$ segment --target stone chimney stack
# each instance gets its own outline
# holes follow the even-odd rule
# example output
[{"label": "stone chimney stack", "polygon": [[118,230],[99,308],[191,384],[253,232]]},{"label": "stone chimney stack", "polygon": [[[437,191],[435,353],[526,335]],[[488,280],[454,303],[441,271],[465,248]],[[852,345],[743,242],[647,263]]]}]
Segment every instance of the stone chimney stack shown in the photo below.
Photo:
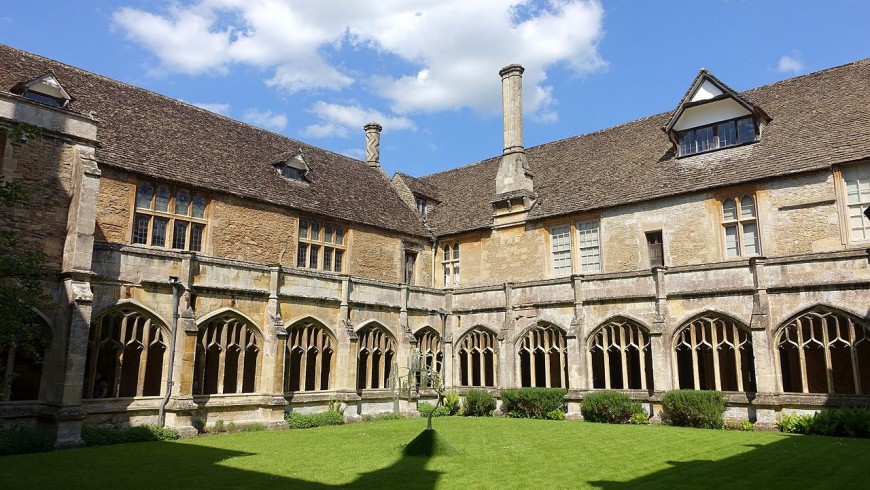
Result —
[{"label": "stone chimney stack", "polygon": [[524,70],[522,66],[515,64],[504,67],[499,73],[502,79],[503,111],[503,154],[497,175],[496,184],[496,197],[509,193],[522,192],[533,195],[533,176],[528,166],[523,141],[522,77]]},{"label": "stone chimney stack", "polygon": [[380,168],[379,157],[380,135],[383,127],[377,123],[369,123],[364,126],[366,137],[366,163],[368,167],[375,168]]}]

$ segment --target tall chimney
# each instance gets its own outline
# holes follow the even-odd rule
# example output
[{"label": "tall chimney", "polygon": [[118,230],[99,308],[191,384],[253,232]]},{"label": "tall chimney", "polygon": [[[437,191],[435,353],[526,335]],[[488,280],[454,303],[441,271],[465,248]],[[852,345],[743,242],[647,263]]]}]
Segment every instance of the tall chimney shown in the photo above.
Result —
[{"label": "tall chimney", "polygon": [[364,126],[366,137],[366,163],[368,167],[375,168],[380,168],[379,159],[380,134],[382,130],[382,126],[377,123],[369,123]]},{"label": "tall chimney", "polygon": [[533,195],[533,176],[529,168],[523,144],[522,76],[524,69],[521,65],[513,64],[505,67],[499,72],[502,79],[503,111],[503,154],[496,178],[496,196],[519,191],[524,191],[530,195]]}]

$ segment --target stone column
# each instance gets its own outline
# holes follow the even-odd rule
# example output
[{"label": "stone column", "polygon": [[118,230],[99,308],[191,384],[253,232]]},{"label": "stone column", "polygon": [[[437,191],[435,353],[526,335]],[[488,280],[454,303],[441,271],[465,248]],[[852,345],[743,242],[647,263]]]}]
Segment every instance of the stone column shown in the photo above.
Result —
[{"label": "stone column", "polygon": [[358,339],[350,319],[350,308],[349,301],[353,286],[351,279],[346,277],[342,281],[342,294],[336,331],[337,340],[336,355],[336,390],[356,391],[357,366],[356,359]]},{"label": "stone column", "polygon": [[568,360],[568,383],[571,390],[583,390],[588,389],[587,354],[583,340],[585,339],[585,323],[583,277],[575,274],[572,278],[572,286],[574,297],[574,316],[567,338]]},{"label": "stone column", "polygon": [[498,373],[497,386],[500,388],[512,388],[516,386],[515,375],[515,367],[517,363],[515,356],[515,346],[513,340],[515,322],[512,301],[512,287],[510,283],[504,283],[504,290],[505,299],[504,310],[504,321],[502,327],[498,332],[497,339],[499,343],[498,360]]},{"label": "stone column", "polygon": [[[780,392],[778,384],[774,359],[772,340],[773,331],[770,325],[770,309],[765,272],[765,265],[766,259],[762,257],[755,257],[750,260],[750,266],[753,276],[753,281],[755,290],[753,294],[753,310],[750,324],[752,345],[755,365],[756,386],[757,394],[772,395]],[[762,427],[773,428],[776,423],[776,412],[773,406],[755,406],[756,424]]]}]

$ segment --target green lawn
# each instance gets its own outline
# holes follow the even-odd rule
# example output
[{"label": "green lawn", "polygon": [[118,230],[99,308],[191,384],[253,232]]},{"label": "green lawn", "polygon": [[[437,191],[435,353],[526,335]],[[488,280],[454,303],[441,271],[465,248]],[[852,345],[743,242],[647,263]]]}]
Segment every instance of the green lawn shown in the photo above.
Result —
[{"label": "green lawn", "polygon": [[760,432],[719,431],[655,426],[619,426],[579,422],[454,417],[434,419],[437,436],[455,449],[454,454],[426,457],[404,456],[403,447],[420,435],[426,424],[425,419],[383,421],[301,430],[231,434],[172,442],[127,444],[30,455],[0,457],[0,488],[123,488],[321,488],[343,486],[362,488],[576,488],[580,487],[619,488],[655,487],[728,488],[858,488],[867,485],[870,456],[870,440],[845,439]]}]

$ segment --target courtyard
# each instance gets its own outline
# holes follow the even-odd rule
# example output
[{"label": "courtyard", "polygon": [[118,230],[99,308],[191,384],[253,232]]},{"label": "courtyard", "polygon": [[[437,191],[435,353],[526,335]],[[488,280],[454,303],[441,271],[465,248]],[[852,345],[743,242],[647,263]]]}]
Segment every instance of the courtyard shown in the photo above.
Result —
[{"label": "courtyard", "polygon": [[521,419],[442,417],[433,421],[437,434],[433,456],[408,456],[404,448],[413,441],[421,442],[425,419],[384,420],[310,429],[226,434],[176,441],[107,446],[0,458],[0,486],[4,488],[318,488],[339,487],[362,488],[677,488],[857,488],[866,477],[866,462],[870,452],[870,440],[790,435],[779,433],[692,429],[662,426],[623,426],[571,421],[562,422]]}]

